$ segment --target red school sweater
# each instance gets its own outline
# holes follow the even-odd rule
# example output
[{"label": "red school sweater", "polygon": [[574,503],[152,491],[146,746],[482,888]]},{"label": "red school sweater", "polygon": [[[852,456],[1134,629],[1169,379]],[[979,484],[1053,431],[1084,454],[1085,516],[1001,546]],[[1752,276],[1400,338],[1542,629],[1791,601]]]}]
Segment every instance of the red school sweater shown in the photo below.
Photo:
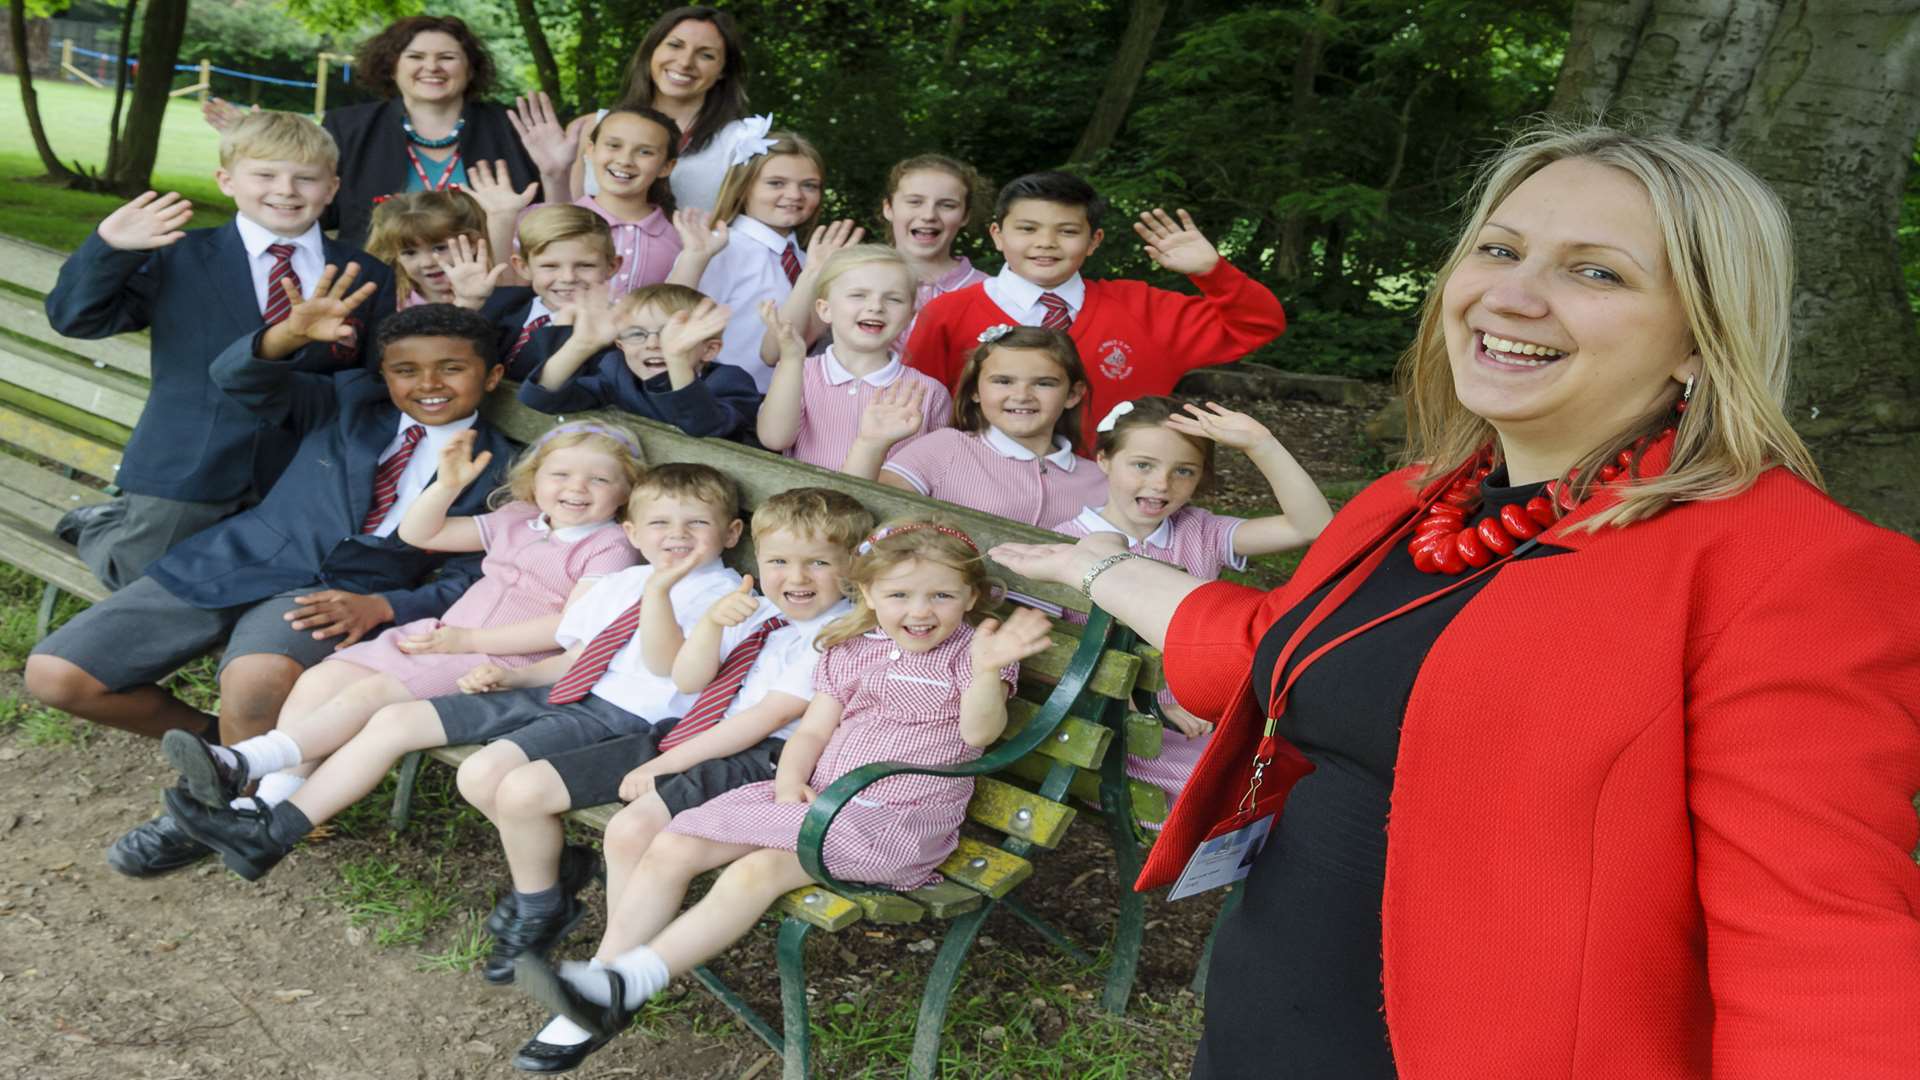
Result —
[{"label": "red school sweater", "polygon": [[[1117,402],[1170,393],[1181,376],[1191,369],[1232,361],[1275,339],[1285,328],[1285,314],[1275,294],[1224,259],[1210,272],[1190,279],[1200,291],[1199,297],[1160,289],[1136,280],[1086,280],[1085,300],[1069,331],[1087,370],[1091,393],[1083,411],[1085,447],[1093,445],[1095,425]],[[982,282],[935,298],[918,316],[906,350],[905,363],[953,387],[981,332],[997,324],[1013,324],[1015,320],[989,298]]]}]

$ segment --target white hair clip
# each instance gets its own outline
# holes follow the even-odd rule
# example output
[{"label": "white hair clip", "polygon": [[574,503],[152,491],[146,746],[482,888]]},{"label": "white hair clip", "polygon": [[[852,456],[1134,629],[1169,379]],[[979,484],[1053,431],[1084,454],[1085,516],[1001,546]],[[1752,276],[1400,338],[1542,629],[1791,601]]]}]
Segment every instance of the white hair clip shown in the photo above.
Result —
[{"label": "white hair clip", "polygon": [[989,344],[997,341],[1013,331],[1015,327],[1008,324],[996,324],[985,329],[978,335],[977,340],[979,344]]},{"label": "white hair clip", "polygon": [[773,121],[772,113],[746,118],[743,122],[745,129],[732,148],[729,159],[729,166],[743,164],[771,150],[775,144],[775,140],[768,137]]},{"label": "white hair clip", "polygon": [[1114,406],[1109,412],[1096,426],[1096,433],[1105,433],[1113,430],[1119,418],[1133,411],[1135,405],[1130,401],[1122,401]]}]

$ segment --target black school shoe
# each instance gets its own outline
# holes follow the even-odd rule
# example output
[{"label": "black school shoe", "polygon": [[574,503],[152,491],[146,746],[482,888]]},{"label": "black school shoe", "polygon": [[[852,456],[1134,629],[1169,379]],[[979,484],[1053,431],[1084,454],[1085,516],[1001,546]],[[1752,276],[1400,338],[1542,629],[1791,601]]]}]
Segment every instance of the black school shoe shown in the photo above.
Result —
[{"label": "black school shoe", "polygon": [[160,746],[168,763],[179,772],[188,792],[203,806],[211,808],[227,808],[231,802],[242,794],[250,779],[244,758],[238,758],[235,765],[229,766],[213,753],[212,746],[198,735],[177,729],[164,732]]},{"label": "black school shoe", "polygon": [[530,953],[518,958],[515,963],[515,984],[536,1001],[554,1013],[565,1017],[601,1040],[609,1040],[627,1029],[643,1003],[628,1005],[624,977],[609,968],[596,969],[592,974],[607,979],[611,1003],[603,1006],[586,999],[563,977],[546,957]]},{"label": "black school shoe", "polygon": [[56,523],[53,531],[57,539],[70,546],[76,546],[82,533],[94,522],[124,516],[126,510],[124,500],[115,499],[70,510],[61,516]]},{"label": "black school shoe", "polygon": [[[563,849],[558,877],[560,887],[568,903],[562,913],[571,912],[571,920],[551,933],[553,938],[540,947],[550,948],[560,942],[573,930],[585,913],[585,906],[574,901],[577,896],[599,873],[599,854],[586,845],[568,844]],[[495,946],[483,967],[483,977],[497,985],[512,983],[512,961],[526,946],[515,947],[503,944],[510,939],[524,940],[527,931],[514,928],[518,917],[510,885],[487,917],[484,927],[495,940]]]},{"label": "black school shoe", "polygon": [[182,788],[173,788],[165,792],[164,801],[179,827],[192,838],[220,853],[225,866],[249,881],[256,881],[265,875],[292,850],[291,845],[284,846],[273,840],[269,833],[270,812],[259,808],[235,809],[224,804],[216,809],[204,806]]},{"label": "black school shoe", "polygon": [[536,1037],[530,1039],[520,1047],[511,1061],[512,1067],[519,1071],[533,1073],[559,1073],[571,1071],[584,1062],[587,1057],[611,1041],[610,1037],[596,1036],[583,1043],[568,1045],[561,1045],[542,1042]]},{"label": "black school shoe", "polygon": [[164,814],[130,830],[117,839],[107,851],[106,860],[112,869],[128,877],[149,878],[170,873],[194,864],[212,855],[214,851],[184,832],[171,815]]},{"label": "black school shoe", "polygon": [[525,955],[543,955],[564,940],[583,918],[586,912],[586,905],[572,895],[566,895],[561,910],[551,916],[540,918],[526,918],[514,909],[500,921],[491,950],[482,967],[482,977],[496,986],[511,983],[516,979],[516,960]]}]

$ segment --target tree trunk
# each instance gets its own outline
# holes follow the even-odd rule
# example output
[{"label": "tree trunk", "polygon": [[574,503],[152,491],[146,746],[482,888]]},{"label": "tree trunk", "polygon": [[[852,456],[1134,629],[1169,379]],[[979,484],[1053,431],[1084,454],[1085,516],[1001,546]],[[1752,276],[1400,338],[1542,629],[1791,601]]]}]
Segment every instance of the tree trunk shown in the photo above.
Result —
[{"label": "tree trunk", "polygon": [[125,95],[129,79],[129,66],[126,60],[132,53],[132,33],[138,6],[137,0],[128,0],[122,21],[118,52],[120,59],[116,66],[114,103],[110,115],[109,142],[104,175],[110,177],[114,176],[121,151],[121,119]]},{"label": "tree trunk", "polygon": [[557,62],[543,29],[533,0],[514,0],[517,14],[532,54],[538,78],[542,88],[554,102],[556,109],[561,108],[563,97]]},{"label": "tree trunk", "polygon": [[574,52],[575,81],[574,98],[583,110],[601,101],[597,83],[600,34],[598,19],[600,0],[579,0],[576,6],[579,22],[579,33]]},{"label": "tree trunk", "polygon": [[1911,494],[1914,464],[1920,463],[1920,347],[1896,249],[1895,227],[1920,125],[1920,11],[1911,4],[1879,6],[1806,0],[1731,0],[1710,10],[1687,0],[1581,0],[1575,7],[1572,40],[1555,92],[1555,111],[1579,118],[1612,112],[1731,152],[1772,185],[1792,214],[1799,276],[1793,305],[1795,374],[1788,415],[1815,447],[1837,495],[1862,512],[1909,532],[1920,530],[1920,508]]},{"label": "tree trunk", "polygon": [[139,51],[141,62],[133,84],[133,99],[119,143],[121,149],[112,172],[106,178],[109,188],[129,198],[148,189],[172,82],[187,19],[189,0],[149,0],[142,24]]},{"label": "tree trunk", "polygon": [[1115,50],[1107,81],[1070,159],[1070,163],[1083,163],[1097,156],[1111,145],[1121,129],[1151,55],[1154,42],[1169,6],[1169,0],[1134,0],[1130,7],[1128,23]]},{"label": "tree trunk", "polygon": [[[1293,139],[1294,154],[1299,155],[1312,125],[1317,103],[1315,86],[1327,37],[1326,26],[1339,15],[1341,0],[1320,0],[1314,21],[1303,40],[1292,69],[1289,106],[1289,132]],[[1275,271],[1282,281],[1297,281],[1304,273],[1308,244],[1306,219],[1297,213],[1288,216],[1281,226],[1281,241],[1275,258]]]},{"label": "tree trunk", "polygon": [[60,161],[48,141],[38,107],[37,93],[34,87],[26,21],[25,0],[11,0],[9,22],[10,37],[22,100],[22,105],[36,152],[49,178],[65,182],[75,180],[77,175]]}]

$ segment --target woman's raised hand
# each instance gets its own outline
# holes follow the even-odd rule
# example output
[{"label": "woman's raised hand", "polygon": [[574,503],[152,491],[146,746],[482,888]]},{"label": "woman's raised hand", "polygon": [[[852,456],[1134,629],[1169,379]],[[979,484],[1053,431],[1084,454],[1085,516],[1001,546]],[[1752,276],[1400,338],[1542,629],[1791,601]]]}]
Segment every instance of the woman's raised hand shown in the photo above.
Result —
[{"label": "woman's raised hand", "polygon": [[[1087,571],[1098,559],[1117,552],[1110,534],[1094,534],[1076,544],[1064,543],[1034,544],[1006,543],[996,545],[987,552],[989,557],[1017,575],[1033,580],[1077,587]],[[1104,535],[1109,539],[1098,539]]]},{"label": "woman's raised hand", "polygon": [[202,102],[202,115],[206,123],[216,131],[224,133],[250,112],[258,113],[259,109],[257,103],[247,110],[243,110],[222,98],[215,96],[210,96]]},{"label": "woman's raised hand", "polygon": [[550,97],[542,90],[531,95],[516,98],[514,108],[507,113],[508,119],[531,159],[543,175],[567,174],[579,153],[577,133],[569,136],[568,129],[559,122]]}]

